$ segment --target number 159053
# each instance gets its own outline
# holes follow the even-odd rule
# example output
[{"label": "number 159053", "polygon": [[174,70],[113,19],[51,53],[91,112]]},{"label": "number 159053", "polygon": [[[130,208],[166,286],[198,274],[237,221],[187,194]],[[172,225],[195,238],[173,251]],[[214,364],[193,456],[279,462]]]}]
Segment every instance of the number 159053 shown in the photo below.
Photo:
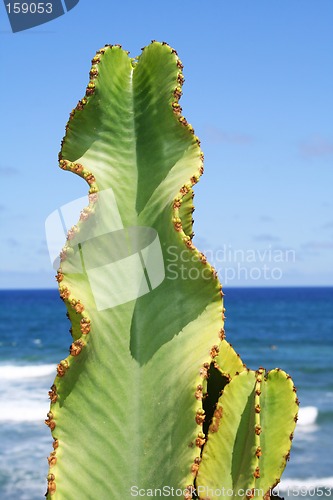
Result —
[{"label": "number 159053", "polygon": [[49,1],[49,3],[42,2],[34,3],[30,3],[22,2],[24,3],[15,2],[6,4],[6,9],[7,7],[8,14],[51,14],[53,5]]}]

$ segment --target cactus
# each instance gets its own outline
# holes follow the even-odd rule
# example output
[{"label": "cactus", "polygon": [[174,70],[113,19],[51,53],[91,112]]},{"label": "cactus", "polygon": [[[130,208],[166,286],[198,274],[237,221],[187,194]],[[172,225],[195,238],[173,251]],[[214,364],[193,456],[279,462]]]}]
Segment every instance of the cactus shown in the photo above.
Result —
[{"label": "cactus", "polygon": [[266,498],[272,488],[278,483],[289,456],[293,434],[296,423],[298,406],[295,394],[295,388],[289,375],[278,368],[267,373],[262,368],[257,371],[246,370],[233,377],[231,381],[225,388],[218,401],[208,433],[208,439],[203,451],[196,482],[198,494],[203,493],[212,500],[221,497],[221,487],[224,487],[224,497],[243,498]]},{"label": "cactus", "polygon": [[[82,210],[78,223],[69,230],[66,243],[60,254],[60,266],[57,274],[60,296],[64,300],[71,325],[72,342],[69,356],[58,364],[57,375],[49,393],[51,405],[46,422],[52,432],[54,449],[48,458],[49,466],[47,497],[52,499],[131,498],[140,490],[143,497],[151,497],[154,489],[167,487],[170,498],[179,498],[179,488],[187,500],[194,495],[197,474],[202,484],[215,484],[230,460],[222,446],[219,454],[221,430],[212,435],[218,408],[234,404],[241,410],[249,383],[259,383],[224,338],[224,319],[223,292],[215,270],[193,244],[193,188],[203,172],[203,156],[198,139],[182,114],[179,102],[183,80],[182,64],[175,50],[165,43],[151,42],[137,59],[131,59],[120,46],[105,46],[93,58],[86,94],[71,113],[59,157],[60,167],[84,178],[89,186],[89,206]],[[281,450],[271,449],[283,413],[276,403],[275,387],[289,398],[289,381],[286,387],[270,372],[261,398],[268,411],[263,414],[263,449],[261,482],[268,490],[282,474]],[[238,468],[243,467],[253,469],[253,458]],[[238,432],[236,420],[230,424],[232,433]],[[247,424],[241,420],[239,428],[243,434]],[[163,270],[157,265],[160,258],[164,263]]]}]

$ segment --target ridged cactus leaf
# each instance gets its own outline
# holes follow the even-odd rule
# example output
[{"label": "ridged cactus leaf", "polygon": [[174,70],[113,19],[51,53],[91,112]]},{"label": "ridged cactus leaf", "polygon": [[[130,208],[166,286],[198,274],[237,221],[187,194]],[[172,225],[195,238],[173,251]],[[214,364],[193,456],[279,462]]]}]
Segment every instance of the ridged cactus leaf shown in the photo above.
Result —
[{"label": "ridged cactus leaf", "polygon": [[279,481],[289,456],[298,410],[298,402],[294,385],[289,375],[278,368],[267,373],[262,368],[257,371],[246,370],[235,376],[225,388],[217,404],[211,424],[209,428],[207,441],[204,447],[196,481],[197,490],[201,499],[230,498],[246,499],[251,498],[266,499],[269,492]]},{"label": "ridged cactus leaf", "polygon": [[224,375],[231,379],[237,374],[245,370],[246,368],[241,359],[239,354],[235,353],[232,345],[227,342],[223,342],[220,347],[219,352],[214,361],[214,366]]},{"label": "ridged cactus leaf", "polygon": [[[192,188],[203,172],[203,157],[198,139],[182,114],[178,102],[183,81],[182,66],[177,54],[166,44],[154,42],[144,49],[140,57],[134,61],[120,46],[108,46],[100,50],[93,59],[86,94],[71,114],[60,154],[60,166],[81,176],[89,183],[90,204],[81,213],[79,221],[68,233],[57,276],[60,294],[68,309],[73,339],[68,357],[59,363],[56,378],[50,392],[51,406],[47,421],[54,437],[54,450],[49,457],[48,496],[57,499],[131,499],[131,487],[146,490],[165,486],[184,489],[193,483],[204,439],[202,432],[204,413],[202,408],[203,384],[209,365],[219,352],[219,346],[235,359],[227,366],[239,363],[235,353],[222,338],[224,313],[221,287],[215,271],[192,244]],[[169,494],[170,498],[179,498],[179,493]],[[189,489],[185,496],[192,498]]]},{"label": "ridged cactus leaf", "polygon": [[260,437],[261,446],[263,451],[259,461],[260,473],[260,477],[256,481],[256,487],[263,491],[267,491],[277,484],[284,470],[289,457],[292,439],[297,420],[299,402],[296,395],[296,389],[289,375],[278,369],[268,371],[261,386],[260,404],[263,410],[260,416],[260,423],[262,430]]}]

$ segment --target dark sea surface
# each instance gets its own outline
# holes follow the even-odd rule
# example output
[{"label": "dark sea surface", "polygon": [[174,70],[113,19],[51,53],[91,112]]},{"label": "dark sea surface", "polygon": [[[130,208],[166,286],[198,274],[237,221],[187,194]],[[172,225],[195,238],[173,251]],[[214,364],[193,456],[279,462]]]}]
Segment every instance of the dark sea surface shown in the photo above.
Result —
[{"label": "dark sea surface", "polygon": [[[256,369],[260,366],[270,369],[280,367],[291,374],[298,389],[298,396],[301,402],[300,422],[297,427],[290,460],[282,478],[280,494],[286,498],[326,498],[332,496],[333,486],[333,288],[231,288],[225,290],[226,322],[227,341],[231,342],[249,368]],[[0,291],[0,500],[41,500],[46,492],[47,458],[51,450],[51,438],[49,430],[43,422],[49,407],[47,392],[54,379],[56,364],[67,355],[71,339],[63,302],[59,298],[57,290]]]}]

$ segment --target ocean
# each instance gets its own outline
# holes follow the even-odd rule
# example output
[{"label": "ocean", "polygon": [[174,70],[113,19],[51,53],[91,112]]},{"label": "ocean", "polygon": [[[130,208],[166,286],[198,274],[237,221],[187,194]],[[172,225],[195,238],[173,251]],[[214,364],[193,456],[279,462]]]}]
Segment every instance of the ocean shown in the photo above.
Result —
[{"label": "ocean", "polygon": [[[290,461],[282,477],[279,494],[286,498],[296,498],[311,499],[332,497],[333,488],[333,384],[332,365],[333,353],[333,288],[225,288],[226,324],[227,341],[231,342],[249,368],[256,369],[260,366],[270,369],[280,367],[291,374],[297,387],[301,406],[300,421],[296,429]],[[49,430],[43,422],[49,409],[48,391],[54,379],[56,363],[67,356],[71,339],[63,302],[59,298],[57,290],[1,290],[0,298],[0,500],[41,500],[46,492],[47,458],[51,450],[51,438]]]}]

